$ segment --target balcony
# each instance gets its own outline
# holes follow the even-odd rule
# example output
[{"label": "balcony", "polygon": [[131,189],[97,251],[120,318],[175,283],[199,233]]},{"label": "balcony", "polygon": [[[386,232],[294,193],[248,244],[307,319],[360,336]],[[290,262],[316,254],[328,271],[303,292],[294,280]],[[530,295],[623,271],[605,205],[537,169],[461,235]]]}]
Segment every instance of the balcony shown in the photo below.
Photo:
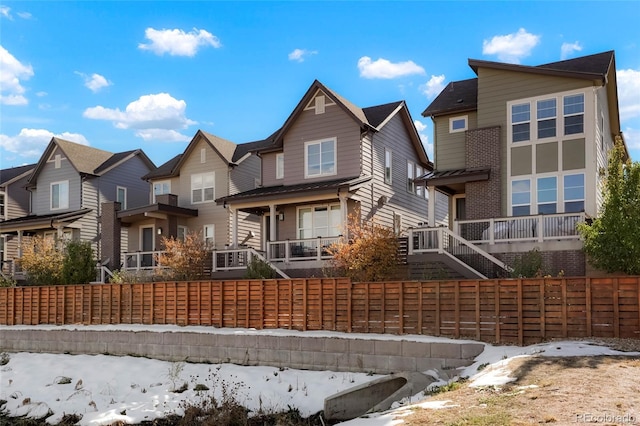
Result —
[{"label": "balcony", "polygon": [[328,251],[328,247],[337,242],[343,237],[337,236],[335,237],[329,237],[325,238],[321,237],[309,239],[302,239],[279,241],[271,241],[267,243],[266,260],[273,262],[283,262],[287,263],[301,261],[318,261],[332,259]]}]

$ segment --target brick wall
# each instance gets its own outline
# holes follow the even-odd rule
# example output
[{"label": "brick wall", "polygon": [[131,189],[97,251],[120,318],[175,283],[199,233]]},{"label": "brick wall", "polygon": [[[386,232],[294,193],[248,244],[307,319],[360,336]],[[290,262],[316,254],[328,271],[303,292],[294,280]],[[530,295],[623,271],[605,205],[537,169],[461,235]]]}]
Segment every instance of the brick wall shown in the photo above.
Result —
[{"label": "brick wall", "polygon": [[[562,271],[565,276],[573,277],[578,276],[583,276],[587,275],[585,253],[580,250],[567,250],[563,251],[541,251],[540,254],[542,258],[543,266],[543,272],[545,275],[558,276]],[[507,264],[513,266],[519,257],[527,254],[526,253],[496,253],[494,255]]]},{"label": "brick wall", "polygon": [[470,182],[466,183],[466,215],[469,220],[505,216],[501,209],[502,202],[501,185],[501,163],[500,126],[477,129],[466,131],[465,160],[467,169],[491,167],[490,178],[486,181]]}]

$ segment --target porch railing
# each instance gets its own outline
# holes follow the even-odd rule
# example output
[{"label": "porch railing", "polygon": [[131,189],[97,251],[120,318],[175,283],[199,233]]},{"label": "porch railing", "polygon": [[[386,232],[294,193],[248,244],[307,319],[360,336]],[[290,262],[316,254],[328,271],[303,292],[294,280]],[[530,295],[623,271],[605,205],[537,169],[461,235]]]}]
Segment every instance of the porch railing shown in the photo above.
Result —
[{"label": "porch railing", "polygon": [[268,261],[283,262],[317,260],[326,260],[332,257],[327,251],[328,247],[342,238],[340,235],[335,237],[321,237],[310,239],[301,239],[281,241],[273,241],[267,242],[267,248],[266,257]]},{"label": "porch railing", "polygon": [[164,252],[160,251],[140,251],[138,252],[128,252],[123,255],[123,269],[128,270],[133,270],[137,271],[142,270],[150,270],[158,268],[160,266],[157,262],[157,255],[158,255]]},{"label": "porch railing", "polygon": [[480,278],[490,278],[504,276],[512,271],[510,267],[495,257],[466,240],[445,227],[440,227],[436,228],[422,228],[409,230],[409,240],[408,255],[424,253],[436,253],[448,256],[461,266]]},{"label": "porch railing", "polygon": [[288,279],[289,276],[268,260],[259,252],[252,248],[243,248],[239,249],[235,249],[213,250],[213,272],[220,271],[245,270],[249,265],[256,258],[268,263],[282,278]]},{"label": "porch railing", "polygon": [[580,239],[576,227],[578,223],[585,221],[585,213],[565,213],[556,214],[485,219],[481,220],[460,220],[455,222],[454,232],[469,241],[478,244],[490,244],[514,242],[541,242],[553,240],[561,240]]}]

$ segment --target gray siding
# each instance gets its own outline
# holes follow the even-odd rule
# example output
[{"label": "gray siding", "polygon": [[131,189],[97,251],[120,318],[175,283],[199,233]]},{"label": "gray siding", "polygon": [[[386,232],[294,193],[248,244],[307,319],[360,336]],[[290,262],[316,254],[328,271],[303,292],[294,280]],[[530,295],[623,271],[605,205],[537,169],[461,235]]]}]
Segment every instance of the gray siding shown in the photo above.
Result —
[{"label": "gray siding", "polygon": [[140,178],[151,170],[146,165],[139,156],[135,156],[124,163],[110,170],[99,178],[100,203],[108,201],[116,201],[116,188],[120,186],[127,189],[127,209],[140,207],[148,204],[149,188],[147,183]]},{"label": "gray siding", "polygon": [[[61,163],[61,167],[56,169],[53,162],[46,163],[40,172],[37,179],[37,187],[33,195],[33,206],[32,213],[39,215],[50,214],[50,213],[76,210],[81,208],[81,182],[79,174],[65,158]],[[50,183],[69,180],[69,204],[68,209],[50,210]]]},{"label": "gray siding", "polygon": [[231,169],[230,173],[229,190],[230,195],[250,190],[256,188],[256,179],[260,179],[261,160],[258,156],[252,154],[235,167]]},{"label": "gray siding", "polygon": [[315,114],[314,110],[303,111],[284,137],[283,151],[284,155],[284,180],[275,180],[275,155],[265,155],[263,162],[264,171],[263,186],[286,185],[291,185],[313,180],[304,178],[304,150],[305,142],[333,138],[337,138],[337,174],[313,179],[314,180],[330,180],[360,175],[360,129],[356,122],[337,105],[327,106],[324,114]]},{"label": "gray siding", "polygon": [[5,188],[5,209],[6,219],[11,219],[27,215],[29,211],[29,199],[30,197],[29,192],[25,188],[28,176],[22,178],[13,182]]}]

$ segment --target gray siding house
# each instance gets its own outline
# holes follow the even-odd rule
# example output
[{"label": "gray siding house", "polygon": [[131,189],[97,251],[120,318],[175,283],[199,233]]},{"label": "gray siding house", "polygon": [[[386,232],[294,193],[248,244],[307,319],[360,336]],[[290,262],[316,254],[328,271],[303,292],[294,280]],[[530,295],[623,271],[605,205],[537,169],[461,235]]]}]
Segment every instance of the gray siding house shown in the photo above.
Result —
[{"label": "gray siding house", "polygon": [[[536,66],[517,65],[471,59],[467,62],[477,77],[472,79],[450,82],[421,115],[433,119],[435,169],[420,179],[431,194],[446,194],[450,215],[448,227],[460,247],[469,242],[510,266],[521,253],[536,249],[544,256],[546,272],[553,274],[585,275],[586,265],[581,243],[575,227],[576,223],[596,216],[602,204],[603,175],[609,152],[617,136],[621,137],[614,51]],[[430,196],[430,202],[436,202],[436,197]]]},{"label": "gray siding house", "polygon": [[323,249],[346,233],[348,218],[351,214],[358,219],[375,219],[378,223],[394,228],[399,236],[406,234],[408,228],[423,225],[427,219],[427,194],[422,187],[415,185],[414,179],[433,169],[404,101],[364,108],[357,107],[318,81],[314,81],[281,128],[263,141],[267,146],[256,150],[262,162],[261,187],[218,198],[217,203],[236,212],[251,212],[260,216],[261,238],[253,247],[258,250],[271,262],[290,275],[308,275],[319,271],[329,257]]},{"label": "gray siding house", "polygon": [[[134,207],[144,204],[148,196],[148,185],[140,177],[155,169],[155,165],[140,149],[118,153],[113,153],[53,137],[40,159],[26,180],[25,185],[30,194],[30,207],[27,214],[3,221],[0,225],[0,234],[7,238],[15,238],[19,247],[24,238],[34,235],[49,235],[55,238],[77,239],[91,242],[97,259],[104,260],[100,242],[102,233],[100,219],[102,212],[101,207],[104,202],[115,201]],[[20,257],[19,251],[16,257]]]},{"label": "gray siding house", "polygon": [[[212,250],[236,247],[241,244],[256,244],[260,239],[260,218],[251,212],[236,212],[226,206],[216,204],[215,199],[256,188],[259,184],[261,163],[253,151],[264,145],[262,141],[238,144],[200,130],[199,129],[183,152],[143,177],[148,182],[144,205],[135,207],[109,206],[109,209],[115,209],[109,224],[110,234],[115,236],[120,228],[127,237],[127,244],[121,244],[125,249],[123,255],[113,251],[111,257],[121,259],[121,265],[112,265],[116,270],[121,266],[127,269],[148,269],[156,267],[154,253],[164,250],[162,237],[182,239],[189,232],[198,232]],[[116,244],[106,250],[116,250],[120,245]]]}]

